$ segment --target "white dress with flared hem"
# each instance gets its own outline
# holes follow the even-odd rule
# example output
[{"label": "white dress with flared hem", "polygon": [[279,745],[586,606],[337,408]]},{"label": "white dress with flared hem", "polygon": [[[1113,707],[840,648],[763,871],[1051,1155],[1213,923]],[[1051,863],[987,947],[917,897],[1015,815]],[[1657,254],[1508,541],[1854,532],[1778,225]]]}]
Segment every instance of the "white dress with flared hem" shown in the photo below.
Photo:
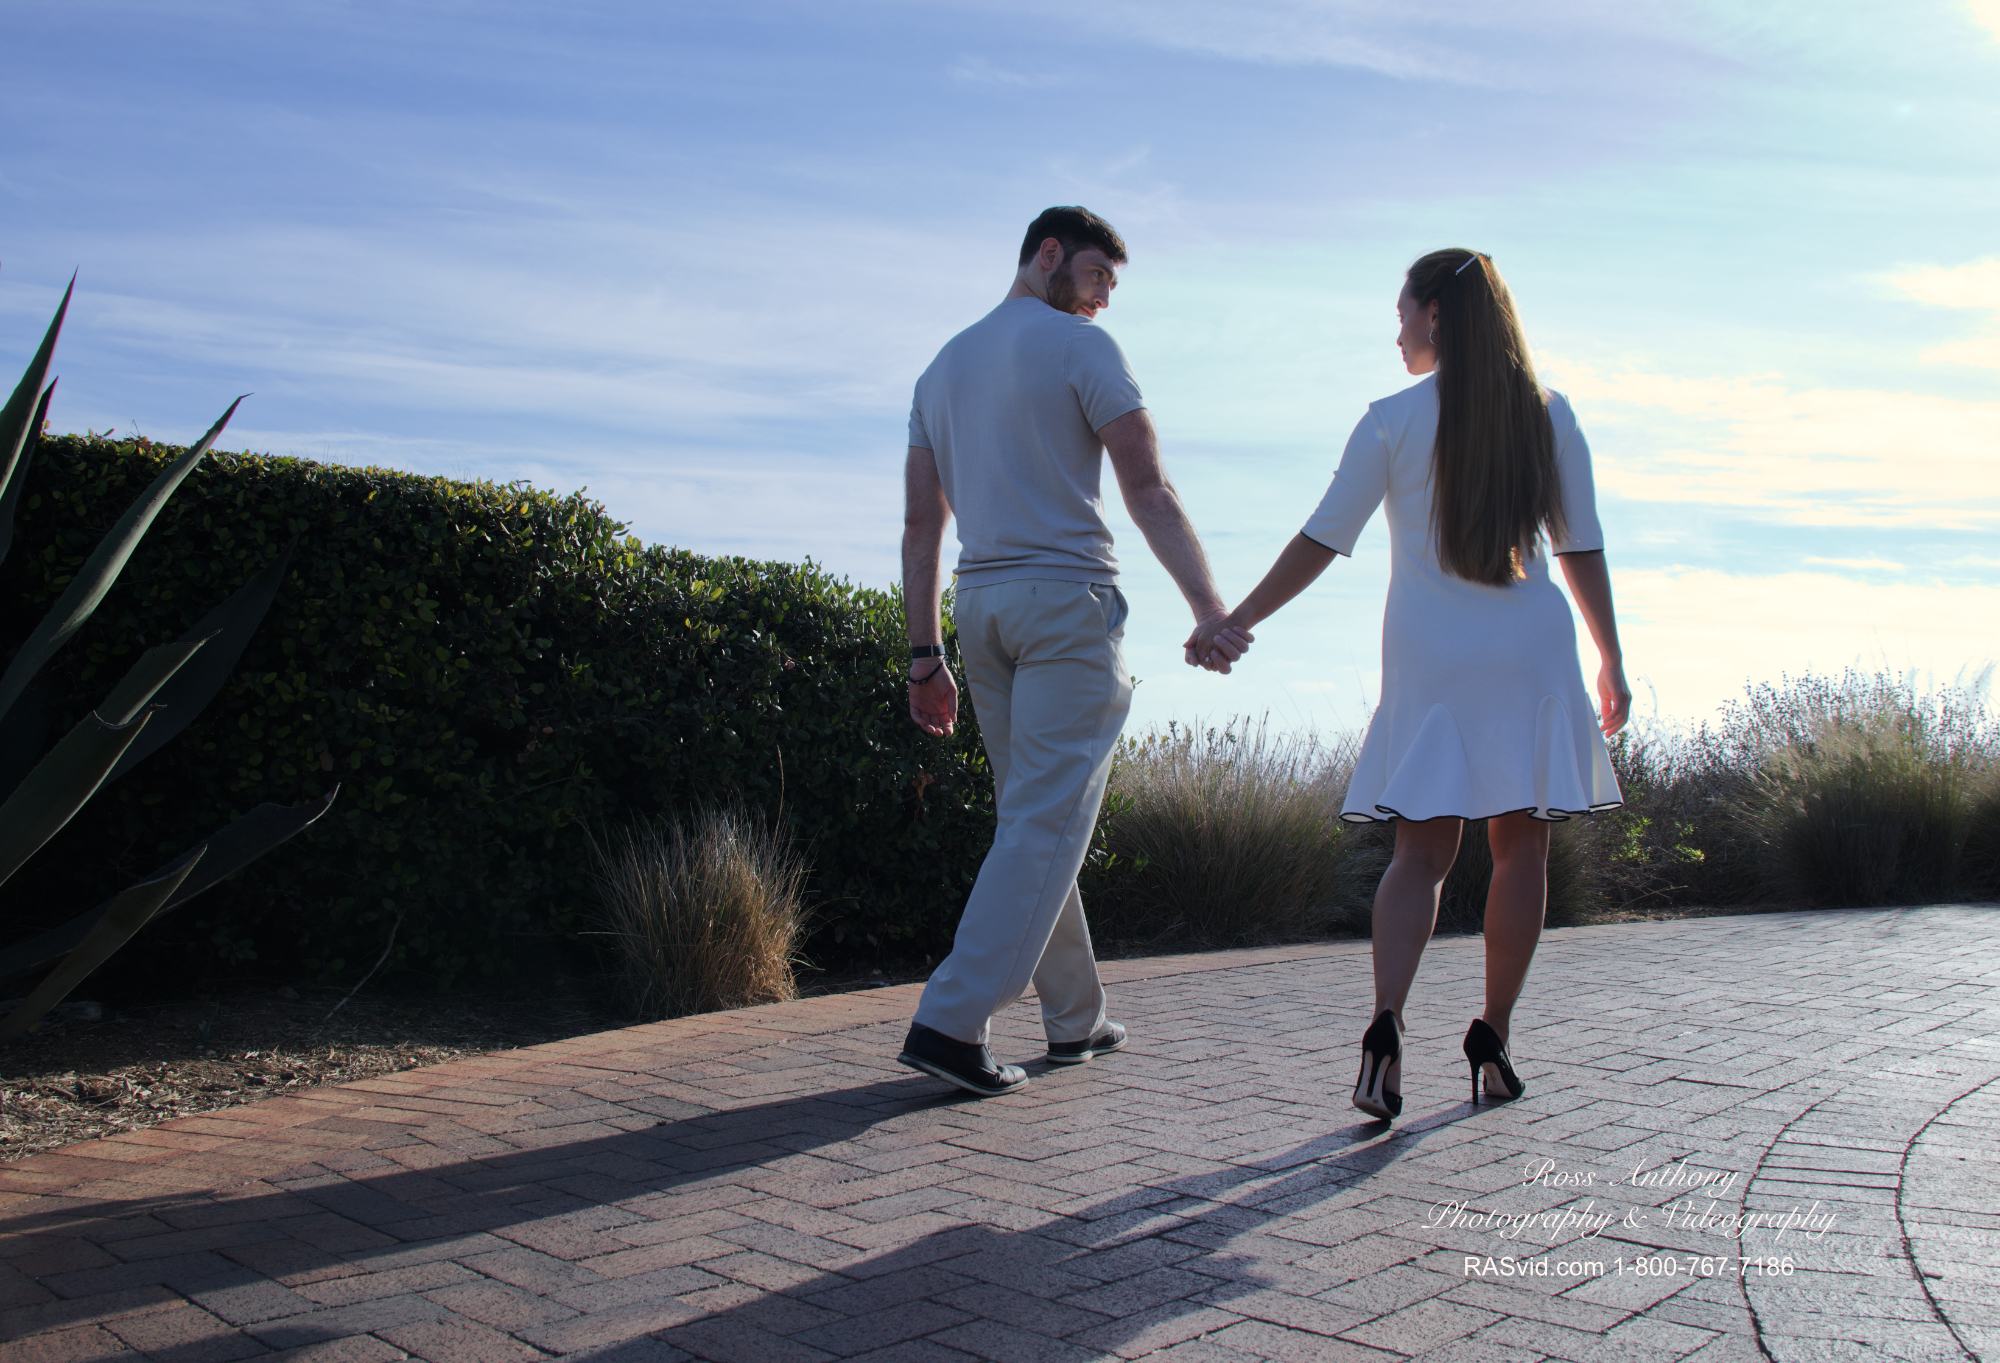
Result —
[{"label": "white dress with flared hem", "polygon": [[[1302,533],[1348,556],[1376,506],[1386,505],[1393,568],[1384,615],[1382,698],[1366,734],[1341,814],[1349,822],[1442,817],[1484,818],[1518,811],[1550,822],[1619,805],[1622,799],[1579,663],[1576,631],[1568,600],[1550,577],[1548,553],[1538,552],[1527,562],[1527,577],[1504,588],[1475,583],[1444,571],[1433,543],[1431,467],[1439,411],[1434,380],[1429,378],[1371,405],[1351,437],[1329,490]],[[1602,549],[1588,448],[1565,398],[1549,393],[1567,532],[1553,553]]]}]

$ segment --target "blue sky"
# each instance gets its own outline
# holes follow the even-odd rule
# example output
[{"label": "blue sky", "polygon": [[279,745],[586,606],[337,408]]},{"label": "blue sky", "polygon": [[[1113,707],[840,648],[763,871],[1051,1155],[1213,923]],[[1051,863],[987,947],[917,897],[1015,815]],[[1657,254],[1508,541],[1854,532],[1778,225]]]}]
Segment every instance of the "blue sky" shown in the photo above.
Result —
[{"label": "blue sky", "polygon": [[[1450,244],[1490,251],[1515,288],[1546,381],[1569,393],[1596,451],[1602,508],[1640,712],[1684,722],[1781,671],[1886,665],[1951,679],[2000,655],[2000,0],[1807,3],[1196,3],[1192,0],[669,4],[15,2],[0,100],[0,352],[24,360],[72,268],[82,274],[62,352],[55,425],[187,439],[248,390],[230,444],[327,460],[590,489],[645,537],[706,552],[806,558],[873,585],[895,579],[903,425],[911,384],[938,345],[999,300],[1024,223],[1048,203],[1085,202],[1121,228],[1134,256],[1104,324],[1127,348],[1228,595],[1241,595],[1312,507],[1361,408],[1406,383],[1391,343],[1400,270],[1420,252]],[[1311,595],[1265,626],[1247,667],[1224,679],[1180,667],[1185,610],[1132,531],[1124,531],[1138,723],[1261,712],[1283,727],[1355,725],[1374,702],[1387,545],[1379,524]]]}]

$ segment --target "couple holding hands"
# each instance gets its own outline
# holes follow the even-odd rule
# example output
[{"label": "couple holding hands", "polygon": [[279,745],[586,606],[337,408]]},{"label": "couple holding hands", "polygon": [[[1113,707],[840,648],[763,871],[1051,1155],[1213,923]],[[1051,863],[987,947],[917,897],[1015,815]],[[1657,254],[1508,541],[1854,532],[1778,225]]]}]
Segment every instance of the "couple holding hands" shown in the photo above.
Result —
[{"label": "couple holding hands", "polygon": [[[1379,1120],[1400,1115],[1403,1012],[1467,819],[1486,819],[1495,867],[1485,913],[1486,1003],[1464,1040],[1475,1100],[1523,1094],[1508,1051],[1510,1021],[1543,927],[1550,823],[1621,802],[1603,738],[1623,726],[1629,707],[1586,443],[1564,398],[1538,386],[1509,293],[1489,257],[1456,248],[1429,253],[1410,266],[1397,301],[1399,351],[1416,384],[1370,405],[1349,439],[1326,496],[1248,598],[1229,611],[1214,584],[1201,544],[1163,467],[1155,431],[1123,351],[1092,319],[1108,305],[1127,251],[1116,231],[1087,209],[1059,206],[1029,225],[1012,289],[996,309],[948,342],[918,382],[910,422],[903,549],[912,720],[934,736],[952,731],[959,686],[944,656],[940,618],[943,532],[958,521],[955,619],[964,674],[996,783],[998,825],[946,957],[928,980],[899,1061],[983,1097],[1015,1092],[1029,1081],[1021,1067],[995,1063],[987,1046],[990,1017],[1035,986],[1053,1064],[1078,1064],[1126,1046],[1126,1029],[1108,1020],[1077,882],[1133,691],[1120,646],[1127,614],[1099,487],[1107,455],[1132,518],[1196,615],[1186,661],[1224,673],[1250,648],[1253,630],[1352,549],[1367,519],[1385,503],[1393,563],[1384,621],[1382,691],[1341,810],[1348,822],[1395,821],[1394,855],[1373,904],[1374,1007],[1352,1102]],[[1550,577],[1556,557],[1601,657],[1595,713],[1579,667],[1570,606]]]}]

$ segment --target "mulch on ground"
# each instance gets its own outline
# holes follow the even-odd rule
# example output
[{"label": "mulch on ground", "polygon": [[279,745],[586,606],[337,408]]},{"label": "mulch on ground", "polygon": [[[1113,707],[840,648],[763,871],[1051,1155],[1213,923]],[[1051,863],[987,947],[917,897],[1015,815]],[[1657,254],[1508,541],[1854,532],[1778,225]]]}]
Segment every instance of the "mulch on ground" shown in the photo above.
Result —
[{"label": "mulch on ground", "polygon": [[[312,1088],[354,1082],[477,1055],[597,1033],[632,1023],[609,999],[584,992],[550,997],[435,995],[343,998],[339,988],[297,989],[246,988],[215,999],[136,1004],[65,1003],[26,1038],[0,1048],[0,1163],[62,1146]],[[804,995],[840,993],[921,979],[926,972],[915,965],[859,974],[816,972],[800,982]]]},{"label": "mulch on ground", "polygon": [[328,1017],[343,991],[285,989],[248,991],[220,999],[105,1007],[87,1002],[66,1004],[34,1033],[0,1049],[0,1160],[14,1160],[43,1150],[301,1090],[438,1064],[455,1058],[602,1031],[631,1021],[582,999],[355,998]]}]

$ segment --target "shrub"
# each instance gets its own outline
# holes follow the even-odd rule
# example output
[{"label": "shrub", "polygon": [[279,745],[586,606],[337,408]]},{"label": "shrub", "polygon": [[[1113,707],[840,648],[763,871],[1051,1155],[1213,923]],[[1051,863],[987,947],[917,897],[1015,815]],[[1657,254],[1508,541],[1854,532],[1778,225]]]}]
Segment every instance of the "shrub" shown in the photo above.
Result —
[{"label": "shrub", "polygon": [[1974,699],[1952,690],[1923,696],[1901,677],[1848,674],[1839,679],[1808,678],[1754,690],[1740,725],[1763,738],[1766,747],[1752,780],[1733,800],[1740,820],[1766,854],[1761,865],[1771,889],[1778,896],[1831,906],[1920,903],[1945,898],[1952,892],[1965,832],[1971,789],[1989,741],[1983,710]]},{"label": "shrub", "polygon": [[1328,747],[1309,737],[1274,737],[1263,723],[1238,722],[1219,728],[1170,728],[1122,744],[1114,764],[1098,862],[1088,885],[1087,911],[1100,938],[1144,943],[1225,946],[1308,937],[1365,927],[1376,868],[1374,858],[1337,814],[1354,753],[1349,742]]},{"label": "shrub", "polygon": [[1704,728],[1691,735],[1630,729],[1614,737],[1608,747],[1624,800],[1622,808],[1592,817],[1587,828],[1592,873],[1608,905],[1624,908],[1681,905],[1736,905],[1754,900],[1765,892],[1761,867],[1763,852],[1740,819],[1735,801],[1750,788],[1760,750]]},{"label": "shrub", "polygon": [[592,879],[601,900],[600,930],[611,948],[614,976],[633,1015],[644,1021],[796,998],[793,967],[804,924],[803,892],[808,868],[785,836],[742,810],[706,809],[685,820],[648,821],[626,826],[592,842]]},{"label": "shrub", "polygon": [[1981,899],[2000,899],[2000,767],[1990,762],[1981,774],[1967,814],[1966,831],[1961,857],[1960,892]]},{"label": "shrub", "polygon": [[1611,747],[1628,803],[1604,825],[1617,831],[1612,856],[1599,868],[1613,903],[1733,904],[1783,902],[1840,905],[1917,902],[1953,894],[1961,842],[1967,875],[1980,857],[1966,836],[1977,806],[1973,791],[1996,754],[1995,734],[1980,697],[1985,679],[1925,692],[1902,676],[1847,671],[1836,677],[1806,675],[1752,688],[1711,721],[1689,730],[1619,739]]},{"label": "shrub", "polygon": [[[23,932],[40,929],[44,904],[90,903],[264,799],[291,805],[343,782],[341,803],[279,858],[258,863],[152,931],[145,976],[191,981],[221,970],[335,976],[377,958],[391,924],[403,916],[393,964],[438,982],[536,967],[571,934],[590,904],[583,822],[652,817],[736,798],[817,849],[813,898],[825,906],[814,952],[936,951],[945,943],[992,832],[991,785],[973,722],[948,741],[926,738],[905,717],[900,599],[800,566],[717,559],[637,543],[593,501],[525,489],[249,455],[210,455],[162,512],[124,579],[49,673],[60,696],[99,693],[149,642],[172,638],[301,535],[278,599],[223,691],[179,739],[97,798],[5,892]],[[0,638],[33,624],[115,516],[177,451],[144,443],[47,437],[26,488],[28,514],[0,578]]]}]

